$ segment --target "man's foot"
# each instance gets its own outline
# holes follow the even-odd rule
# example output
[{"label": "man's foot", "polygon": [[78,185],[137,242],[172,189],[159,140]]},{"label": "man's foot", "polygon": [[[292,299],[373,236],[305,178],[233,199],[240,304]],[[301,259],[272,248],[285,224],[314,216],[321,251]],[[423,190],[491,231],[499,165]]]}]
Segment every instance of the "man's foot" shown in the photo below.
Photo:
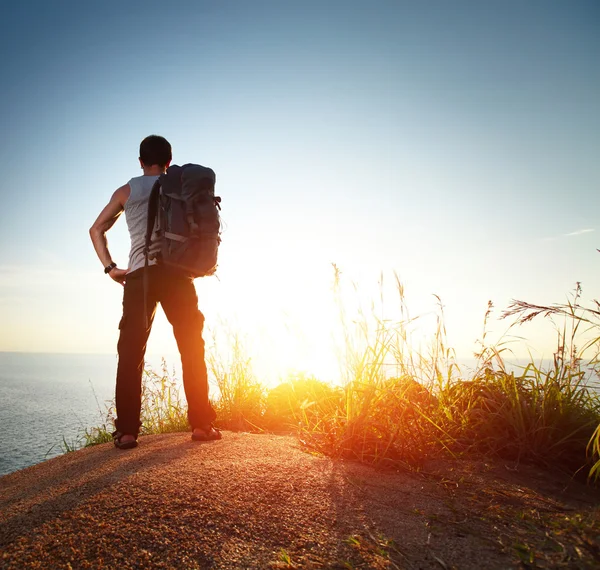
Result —
[{"label": "man's foot", "polygon": [[192,441],[208,441],[221,440],[222,436],[220,431],[212,426],[213,425],[209,425],[202,428],[194,428],[192,434]]},{"label": "man's foot", "polygon": [[115,447],[122,449],[129,449],[137,447],[138,443],[136,437],[130,434],[123,434],[117,431],[112,434]]}]

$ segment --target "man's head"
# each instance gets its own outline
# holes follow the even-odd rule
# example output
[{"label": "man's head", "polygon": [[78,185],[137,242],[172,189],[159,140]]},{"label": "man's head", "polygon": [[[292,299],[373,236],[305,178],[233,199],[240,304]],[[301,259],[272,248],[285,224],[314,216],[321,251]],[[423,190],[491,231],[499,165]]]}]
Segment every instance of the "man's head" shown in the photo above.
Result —
[{"label": "man's head", "polygon": [[143,140],[140,145],[139,156],[140,164],[144,167],[149,168],[155,165],[164,168],[168,167],[172,159],[172,149],[170,144],[164,137],[156,135],[150,135]]}]

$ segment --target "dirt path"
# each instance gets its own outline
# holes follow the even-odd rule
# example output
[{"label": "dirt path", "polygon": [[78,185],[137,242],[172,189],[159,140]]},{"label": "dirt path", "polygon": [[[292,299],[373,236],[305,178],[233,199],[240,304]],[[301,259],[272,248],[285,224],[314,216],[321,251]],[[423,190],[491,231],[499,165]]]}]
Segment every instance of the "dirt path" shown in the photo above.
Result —
[{"label": "dirt path", "polygon": [[479,568],[559,567],[600,568],[599,493],[584,485],[529,469],[509,470],[506,465],[458,461],[426,467],[426,473],[382,472],[358,464],[334,461],[303,452],[293,437],[225,433],[223,441],[201,444],[191,442],[188,434],[146,436],[135,451],[118,451],[109,444],[74,452],[0,478],[0,568],[420,568]]}]

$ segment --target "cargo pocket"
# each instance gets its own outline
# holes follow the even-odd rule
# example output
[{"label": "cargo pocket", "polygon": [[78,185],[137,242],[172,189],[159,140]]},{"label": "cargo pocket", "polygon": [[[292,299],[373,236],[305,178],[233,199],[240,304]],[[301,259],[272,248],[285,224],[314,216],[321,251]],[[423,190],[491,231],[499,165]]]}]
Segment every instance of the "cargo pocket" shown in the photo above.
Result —
[{"label": "cargo pocket", "polygon": [[205,317],[203,313],[199,310],[197,310],[197,315],[196,317],[197,321],[197,325],[199,328],[202,333],[204,327],[205,321]]}]

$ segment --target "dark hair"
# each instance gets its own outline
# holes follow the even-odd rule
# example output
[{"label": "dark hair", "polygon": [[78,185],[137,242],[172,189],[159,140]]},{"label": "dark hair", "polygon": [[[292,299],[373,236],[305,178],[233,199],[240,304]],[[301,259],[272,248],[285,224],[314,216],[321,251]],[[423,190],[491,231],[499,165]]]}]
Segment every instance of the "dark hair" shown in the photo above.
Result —
[{"label": "dark hair", "polygon": [[156,135],[150,135],[141,142],[139,152],[139,156],[143,164],[148,167],[155,165],[162,167],[166,166],[172,159],[172,149],[170,144],[164,137]]}]

